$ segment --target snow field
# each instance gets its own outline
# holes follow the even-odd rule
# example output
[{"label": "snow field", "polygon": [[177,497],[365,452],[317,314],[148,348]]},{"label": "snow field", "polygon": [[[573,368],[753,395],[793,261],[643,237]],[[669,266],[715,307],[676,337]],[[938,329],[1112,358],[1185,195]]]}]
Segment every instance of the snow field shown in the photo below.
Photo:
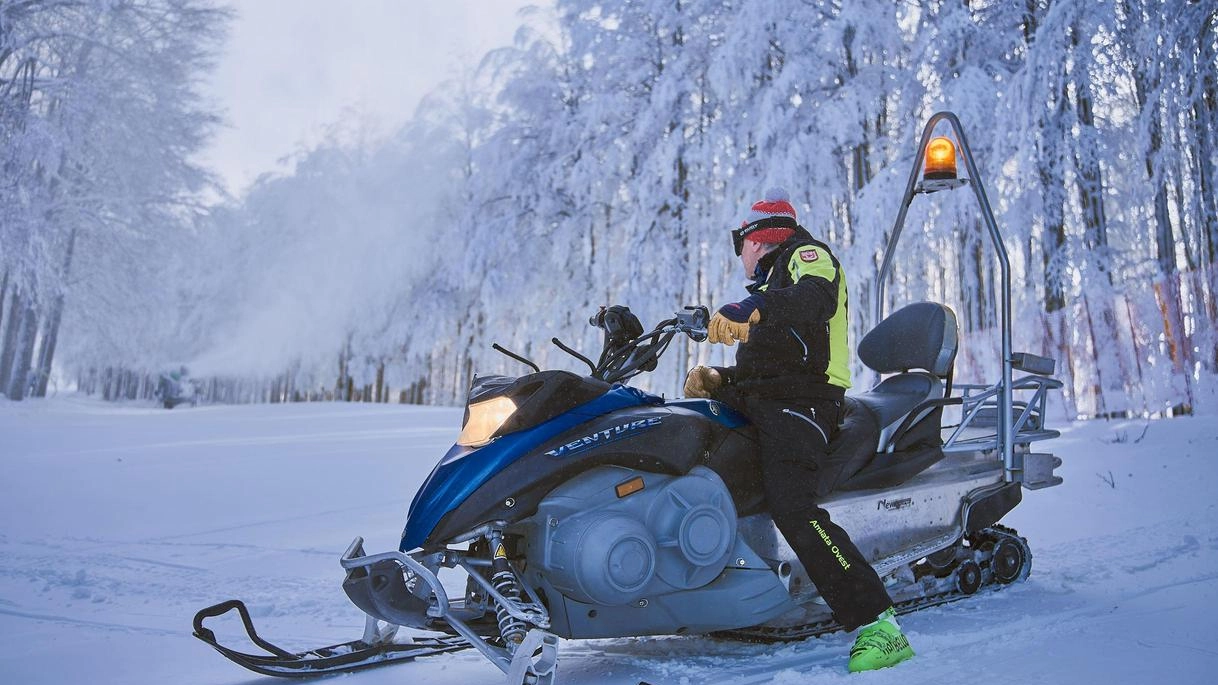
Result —
[{"label": "snow field", "polygon": [[[276,683],[243,670],[190,636],[190,620],[200,607],[234,597],[246,600],[264,637],[292,650],[358,638],[363,616],[342,594],[339,556],[355,535],[364,535],[369,552],[395,548],[410,498],[459,430],[460,409],[385,405],[299,404],[164,410],[146,405],[111,405],[79,398],[0,404],[0,672],[1,683]],[[993,683],[1208,683],[1218,671],[1218,650],[1209,638],[1218,628],[1218,506],[1218,414],[1166,420],[1079,423],[1042,448],[1063,457],[1064,486],[1025,494],[1024,502],[1003,521],[1028,538],[1035,560],[1028,582],[901,619],[919,658],[895,669],[853,677],[844,672],[851,637],[839,634],[788,645],[742,645],[698,636],[563,642],[559,673],[563,683],[903,683],[940,683],[976,679]],[[499,683],[497,669],[468,652],[347,676],[352,683]],[[213,624],[222,639],[240,635],[239,621],[230,618]]]}]

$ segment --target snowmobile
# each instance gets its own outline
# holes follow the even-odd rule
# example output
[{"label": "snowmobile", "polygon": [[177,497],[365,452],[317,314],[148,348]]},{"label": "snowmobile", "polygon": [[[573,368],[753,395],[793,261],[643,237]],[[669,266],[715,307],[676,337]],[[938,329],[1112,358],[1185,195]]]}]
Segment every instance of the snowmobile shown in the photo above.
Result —
[{"label": "snowmobile", "polygon": [[[589,322],[603,331],[603,350],[595,363],[556,339],[552,342],[589,365],[589,376],[539,368],[521,355],[496,347],[534,370],[519,377],[483,376],[472,383],[460,436],[413,498],[398,550],[368,554],[357,537],[341,557],[346,595],[367,615],[362,639],[301,653],[287,652],[257,635],[244,604],[235,600],[204,609],[194,617],[195,635],[240,665],[270,676],[308,676],[353,670],[473,647],[498,667],[512,685],[554,683],[560,639],[704,633],[732,639],[775,641],[797,640],[839,629],[798,560],[765,512],[754,428],[731,407],[710,399],[664,399],[626,384],[634,376],[652,369],[676,335],[705,341],[708,309],[689,307],[647,332],[627,307],[601,308]],[[1033,557],[1024,538],[998,522],[1021,501],[1023,490],[1055,486],[1060,459],[1031,446],[1059,434],[1046,426],[1048,392],[1060,388],[1051,359],[1011,351],[1009,270],[1003,246],[958,120],[944,111],[926,125],[902,208],[882,265],[875,327],[859,342],[858,357],[883,379],[867,392],[848,396],[842,428],[829,447],[831,473],[820,501],[880,573],[901,614],[1026,579]],[[884,317],[882,288],[912,198],[972,183],[999,256],[1003,286],[1002,363],[999,381],[985,386],[953,383],[959,329],[950,307],[928,301],[912,304]],[[220,644],[203,622],[236,609],[251,640],[270,655],[251,655]],[[933,154],[931,131],[942,120],[953,127],[971,177],[956,179],[954,146],[950,173]],[[430,634],[399,641],[395,634],[403,626]],[[463,576],[464,588],[440,581],[441,574]],[[924,157],[928,166],[920,182],[916,174]]]},{"label": "snowmobile", "polygon": [[172,409],[179,405],[188,403],[192,406],[197,406],[200,393],[195,381],[189,377],[187,367],[183,366],[177,369],[160,374],[157,387],[154,393],[154,398],[161,403],[165,409]]}]

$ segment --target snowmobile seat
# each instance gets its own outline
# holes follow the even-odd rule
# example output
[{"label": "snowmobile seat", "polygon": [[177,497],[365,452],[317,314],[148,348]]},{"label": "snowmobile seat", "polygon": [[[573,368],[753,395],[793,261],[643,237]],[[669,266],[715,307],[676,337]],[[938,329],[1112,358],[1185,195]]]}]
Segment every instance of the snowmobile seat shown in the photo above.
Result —
[{"label": "snowmobile seat", "polygon": [[827,490],[856,490],[895,487],[943,458],[939,434],[942,408],[927,401],[943,399],[950,391],[951,377],[958,346],[957,320],[951,309],[937,303],[923,302],[906,306],[885,319],[864,337],[858,348],[860,360],[880,374],[892,374],[867,392],[846,398],[844,420],[839,433],[829,447],[829,467],[838,473],[826,480]]},{"label": "snowmobile seat", "polygon": [[874,414],[880,426],[887,427],[896,425],[917,405],[929,398],[943,396],[943,382],[928,373],[913,372],[900,374],[883,380],[871,390],[852,398],[863,405]]},{"label": "snowmobile seat", "polygon": [[[875,413],[881,429],[877,447],[878,452],[893,451],[897,430],[908,414],[924,402],[943,398],[950,390],[951,377],[958,348],[957,319],[950,308],[936,303],[921,302],[904,307],[885,319],[864,337],[858,347],[859,359],[871,369],[881,374],[893,374],[868,391],[855,398]],[[911,423],[917,423],[933,411],[933,407],[923,407]]]}]

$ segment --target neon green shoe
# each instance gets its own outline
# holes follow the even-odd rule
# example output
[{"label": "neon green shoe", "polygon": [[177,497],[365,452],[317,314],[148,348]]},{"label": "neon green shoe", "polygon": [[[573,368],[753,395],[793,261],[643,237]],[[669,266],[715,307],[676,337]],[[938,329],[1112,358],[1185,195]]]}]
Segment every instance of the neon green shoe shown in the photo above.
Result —
[{"label": "neon green shoe", "polygon": [[893,666],[915,655],[907,639],[902,633],[896,621],[894,608],[890,608],[880,615],[876,622],[860,628],[856,641],[850,653],[848,668],[851,673],[874,670]]}]

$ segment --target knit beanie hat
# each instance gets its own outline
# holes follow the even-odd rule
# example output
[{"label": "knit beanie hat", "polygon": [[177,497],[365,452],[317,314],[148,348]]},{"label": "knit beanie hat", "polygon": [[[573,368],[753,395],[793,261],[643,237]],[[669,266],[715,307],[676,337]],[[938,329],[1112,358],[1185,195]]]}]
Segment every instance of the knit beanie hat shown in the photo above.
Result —
[{"label": "knit beanie hat", "polygon": [[[785,217],[790,219],[792,224],[796,221],[796,211],[790,203],[787,191],[781,187],[772,187],[765,191],[764,198],[754,203],[745,219],[742,223],[742,227],[771,218]],[[762,227],[747,234],[747,239],[762,243],[778,244],[784,242],[794,234],[794,228],[785,226]]]}]

